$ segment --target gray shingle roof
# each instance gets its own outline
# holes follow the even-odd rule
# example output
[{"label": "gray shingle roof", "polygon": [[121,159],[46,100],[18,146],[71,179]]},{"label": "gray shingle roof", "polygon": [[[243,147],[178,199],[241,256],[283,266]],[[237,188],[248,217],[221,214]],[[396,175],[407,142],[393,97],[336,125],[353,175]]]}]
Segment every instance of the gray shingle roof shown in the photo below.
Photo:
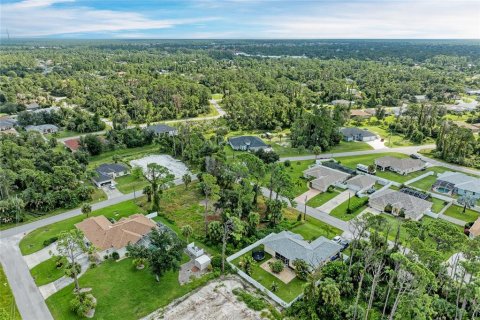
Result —
[{"label": "gray shingle roof", "polygon": [[347,128],[341,128],[340,131],[344,136],[349,137],[353,137],[361,135],[361,136],[365,137],[369,137],[376,136],[375,134],[367,130],[361,129],[354,127],[349,127]]},{"label": "gray shingle roof", "polygon": [[387,189],[375,193],[370,197],[369,201],[369,205],[375,208],[382,210],[388,205],[390,205],[399,209],[403,209],[406,217],[416,220],[424,214],[427,210],[431,208],[433,204],[430,202],[401,192],[389,189]]},{"label": "gray shingle roof", "polygon": [[348,180],[346,183],[360,188],[361,189],[363,189],[369,187],[374,184],[375,184],[376,180],[376,179],[366,175],[358,175]]},{"label": "gray shingle roof", "polygon": [[51,130],[56,131],[59,129],[56,125],[48,124],[43,124],[41,125],[30,125],[25,127],[26,130],[29,131],[38,131]]},{"label": "gray shingle roof", "polygon": [[312,182],[312,185],[316,185],[320,187],[320,189],[325,190],[328,186],[345,181],[350,175],[346,173],[326,167],[322,166],[315,166],[304,171],[304,176],[309,176],[315,178]]},{"label": "gray shingle roof", "polygon": [[97,172],[101,174],[118,173],[128,170],[128,168],[126,165],[115,163],[112,163],[108,164],[101,164],[96,170]]},{"label": "gray shingle roof", "polygon": [[463,173],[448,171],[438,175],[437,182],[446,182],[454,185],[455,188],[464,190],[477,193],[480,193],[480,179],[475,177],[470,176]]},{"label": "gray shingle roof", "polygon": [[386,157],[382,157],[375,160],[375,164],[380,166],[383,167],[390,167],[395,169],[404,170],[416,168],[423,168],[426,164],[422,161],[417,159],[405,158],[398,158],[390,156],[384,156]]},{"label": "gray shingle roof", "polygon": [[157,134],[169,133],[177,130],[176,129],[176,128],[169,126],[165,124],[155,124],[157,125],[153,125],[146,127],[147,132],[148,131],[151,131]]},{"label": "gray shingle roof", "polygon": [[258,137],[254,136],[239,136],[237,137],[233,137],[229,139],[229,143],[235,148],[239,148],[249,146],[247,147],[254,148],[258,148],[267,147],[269,146]]},{"label": "gray shingle roof", "polygon": [[296,234],[289,231],[283,231],[277,234],[273,233],[268,236],[263,243],[267,247],[280,254],[290,260],[293,261],[297,259],[301,259],[305,261],[315,268],[341,251],[342,246],[322,236],[311,242],[304,241],[301,235]]}]

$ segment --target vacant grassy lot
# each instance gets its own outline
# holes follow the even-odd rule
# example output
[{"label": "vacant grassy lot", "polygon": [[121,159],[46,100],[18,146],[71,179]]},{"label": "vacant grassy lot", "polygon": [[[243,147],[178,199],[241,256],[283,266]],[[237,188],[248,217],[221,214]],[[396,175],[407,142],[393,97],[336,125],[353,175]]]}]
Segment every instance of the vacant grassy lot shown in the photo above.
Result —
[{"label": "vacant grassy lot", "polygon": [[307,205],[315,208],[320,206],[337,196],[340,192],[336,190],[331,191],[333,192],[324,192],[319,194],[312,198],[307,201]]},{"label": "vacant grassy lot", "polygon": [[60,278],[64,275],[64,268],[57,268],[55,263],[55,259],[53,257],[39,264],[30,270],[30,272],[36,284],[39,286],[47,284]]},{"label": "vacant grassy lot", "polygon": [[426,177],[411,184],[412,187],[415,187],[425,191],[429,191],[431,190],[431,186],[434,184],[437,179],[437,177],[433,175]]},{"label": "vacant grassy lot", "polygon": [[14,297],[5,274],[1,265],[0,266],[0,314],[1,316],[5,315],[5,318],[0,318],[7,320],[20,320],[22,319],[17,308]]},{"label": "vacant grassy lot", "polygon": [[149,184],[143,176],[139,178],[135,178],[132,174],[120,177],[119,177],[115,179],[116,186],[119,191],[125,194],[132,193],[135,189],[135,191],[139,191],[143,190],[143,188]]},{"label": "vacant grassy lot", "polygon": [[463,207],[455,205],[451,205],[444,213],[445,215],[467,222],[472,222],[474,221],[480,216],[478,212],[472,210],[467,208],[464,214],[463,209]]},{"label": "vacant grassy lot", "polygon": [[[95,315],[95,319],[114,320],[120,319],[128,320],[138,319],[152,312],[157,309],[165,306],[173,300],[182,296],[200,286],[213,277],[210,273],[202,278],[181,286],[178,281],[178,271],[170,271],[165,273],[158,283],[148,269],[136,270],[132,265],[132,259],[125,259],[117,262],[107,261],[96,268],[88,270],[85,275],[80,278],[80,286],[84,288],[92,288],[92,294],[97,298],[97,305]],[[70,310],[70,301],[73,297],[73,285],[70,285],[48,298],[46,302],[55,319],[59,320],[68,319],[81,319]]]},{"label": "vacant grassy lot", "polygon": [[[270,291],[273,282],[278,283],[278,290],[274,294],[281,298],[283,300],[288,303],[299,295],[303,292],[303,287],[306,282],[301,280],[296,277],[287,284],[286,284],[276,277],[271,274],[260,267],[260,265],[271,258],[271,254],[265,253],[265,257],[263,261],[253,263],[252,270],[250,276],[261,284]],[[243,256],[251,255],[251,251],[246,253],[242,256],[232,261],[234,265],[241,269],[239,263]]]},{"label": "vacant grassy lot", "polygon": [[[20,249],[23,255],[28,255],[44,248],[43,243],[46,240],[59,235],[63,231],[67,231],[73,228],[75,224],[85,219],[86,215],[80,215],[59,222],[36,229],[23,238],[20,243]],[[145,209],[136,204],[138,203],[142,203],[141,199],[137,199],[137,203],[132,200],[125,201],[112,206],[111,206],[94,211],[89,215],[92,216],[104,215],[108,218],[114,218],[117,220],[122,217],[126,217],[136,213],[145,213]]]},{"label": "vacant grassy lot", "polygon": [[359,203],[363,202],[366,198],[367,197],[359,198],[355,196],[352,196],[349,201],[348,199],[344,202],[331,211],[330,215],[340,219],[344,221],[348,221],[354,218],[355,217],[364,210],[367,206],[363,205],[359,207],[355,210],[349,214],[347,211],[348,207],[352,208],[356,207]]},{"label": "vacant grassy lot", "polygon": [[342,230],[341,230],[326,223],[316,219],[312,217],[307,216],[307,221],[302,222],[302,224],[296,226],[289,231],[302,235],[303,238],[308,241],[313,240],[321,236],[323,236],[331,240],[334,236],[342,234]]},{"label": "vacant grassy lot", "polygon": [[116,155],[121,157],[121,161],[127,163],[133,159],[140,158],[146,155],[155,153],[159,153],[159,147],[154,144],[136,148],[128,148],[109,151],[103,153],[97,156],[90,157],[88,166],[91,170],[95,168],[99,165],[103,163],[109,163],[113,162],[112,155]]},{"label": "vacant grassy lot", "polygon": [[[293,195],[298,196],[309,190],[308,189],[308,180],[303,177],[303,172],[311,165],[315,163],[314,160],[309,160],[305,161],[292,161],[290,167],[285,168],[293,183]],[[266,184],[268,187],[268,179]]]}]

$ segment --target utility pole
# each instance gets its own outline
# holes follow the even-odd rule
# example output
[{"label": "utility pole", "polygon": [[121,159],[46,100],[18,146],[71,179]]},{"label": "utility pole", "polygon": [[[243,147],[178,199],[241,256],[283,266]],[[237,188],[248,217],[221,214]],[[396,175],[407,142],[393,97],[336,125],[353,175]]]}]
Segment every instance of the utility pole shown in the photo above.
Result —
[{"label": "utility pole", "polygon": [[304,221],[306,221],[306,217],[307,205],[308,195],[305,196],[304,211]]}]

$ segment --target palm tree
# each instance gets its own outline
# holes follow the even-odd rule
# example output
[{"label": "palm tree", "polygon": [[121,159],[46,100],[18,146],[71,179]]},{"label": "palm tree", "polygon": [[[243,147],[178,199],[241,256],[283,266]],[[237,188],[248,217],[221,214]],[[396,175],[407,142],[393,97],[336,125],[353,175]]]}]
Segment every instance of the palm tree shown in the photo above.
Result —
[{"label": "palm tree", "polygon": [[148,185],[144,187],[143,192],[147,197],[147,202],[150,202],[151,201],[151,197],[153,192],[152,193],[152,189],[151,185]]},{"label": "palm tree", "polygon": [[189,237],[192,236],[193,232],[193,228],[189,225],[186,225],[182,227],[181,230],[183,236],[186,237],[187,241],[188,244],[189,242]]},{"label": "palm tree", "polygon": [[87,216],[88,219],[90,212],[91,214],[92,209],[91,205],[87,203],[83,204],[81,208],[81,212]]}]

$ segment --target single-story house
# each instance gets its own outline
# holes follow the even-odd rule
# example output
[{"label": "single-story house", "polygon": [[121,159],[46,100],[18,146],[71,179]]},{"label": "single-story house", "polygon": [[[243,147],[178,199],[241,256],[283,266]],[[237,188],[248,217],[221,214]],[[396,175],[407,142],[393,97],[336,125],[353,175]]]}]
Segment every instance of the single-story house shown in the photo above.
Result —
[{"label": "single-story house", "polygon": [[60,109],[60,107],[54,106],[46,108],[40,108],[33,110],[31,110],[35,113],[44,113],[42,112],[49,113],[55,111],[59,111]]},{"label": "single-story house", "polygon": [[421,219],[425,213],[431,210],[433,203],[408,194],[390,189],[386,189],[377,192],[370,196],[368,204],[374,209],[380,211],[385,211],[386,207],[390,206],[392,215],[400,215],[403,211],[405,218],[417,221]]},{"label": "single-story house", "polygon": [[254,136],[236,136],[238,137],[233,137],[228,140],[229,143],[233,150],[252,151],[256,151],[260,149],[265,149],[263,150],[269,149],[269,146],[258,137]]},{"label": "single-story house", "polygon": [[417,102],[419,103],[428,101],[428,99],[426,95],[416,95],[414,96],[416,101]]},{"label": "single-story house", "polygon": [[465,92],[469,95],[480,95],[480,89],[476,89],[478,90],[468,90]]},{"label": "single-story house", "polygon": [[313,179],[310,183],[311,188],[324,192],[327,191],[328,187],[332,185],[342,184],[344,182],[350,177],[350,174],[336,170],[323,166],[314,166],[304,171],[303,174],[305,178]]},{"label": "single-story house", "polygon": [[5,131],[10,130],[14,128],[14,124],[13,121],[6,119],[0,119],[0,131]]},{"label": "single-story house", "polygon": [[382,171],[389,170],[397,173],[402,175],[406,175],[413,172],[419,171],[425,168],[426,164],[422,160],[409,158],[398,158],[390,156],[385,156],[380,158],[379,158],[374,161],[376,168]]},{"label": "single-story house", "polygon": [[55,133],[59,131],[59,129],[56,125],[48,124],[43,124],[41,125],[30,125],[25,127],[25,130],[28,131],[35,131],[39,132],[43,134]]},{"label": "single-story house", "polygon": [[338,99],[340,100],[334,100],[330,103],[335,106],[340,105],[345,106],[349,106],[354,104],[354,101],[350,101],[342,99]]},{"label": "single-story house", "polygon": [[73,139],[69,139],[64,141],[64,143],[65,147],[69,149],[72,152],[76,152],[80,147],[80,140],[79,138],[75,138]]},{"label": "single-story house", "polygon": [[375,185],[376,181],[377,180],[368,175],[364,175],[360,174],[346,181],[346,184],[348,188],[356,192],[362,192],[366,191],[370,189]]},{"label": "single-story house", "polygon": [[479,217],[470,228],[469,231],[469,237],[473,239],[474,238],[480,236],[480,217]]},{"label": "single-story house", "polygon": [[478,105],[478,101],[475,100],[470,102],[465,102],[462,100],[456,100],[454,105],[447,105],[446,108],[449,111],[459,113],[468,112],[477,110]]},{"label": "single-story house", "polygon": [[265,238],[263,242],[265,251],[273,257],[282,261],[289,267],[294,269],[293,262],[298,259],[306,261],[313,269],[317,269],[334,257],[339,255],[340,251],[342,250],[342,246],[322,236],[311,242],[305,241],[301,235],[293,233],[289,231],[283,231],[277,234],[273,232]]},{"label": "single-story house", "polygon": [[347,128],[342,128],[341,127],[340,132],[343,136],[345,141],[365,141],[363,142],[376,140],[377,138],[376,134],[373,133],[365,129],[361,129],[354,127],[349,127]]},{"label": "single-story house", "polygon": [[480,178],[470,176],[460,172],[456,172],[446,171],[446,172],[439,174],[436,181],[432,187],[432,189],[438,192],[443,193],[462,195],[468,195],[478,199],[480,199]]},{"label": "single-story house", "polygon": [[98,167],[96,169],[97,176],[92,179],[95,184],[99,187],[113,183],[113,180],[117,177],[123,176],[129,173],[129,169],[125,164],[112,163],[110,164],[102,164]]},{"label": "single-story house", "polygon": [[363,109],[352,109],[350,112],[350,117],[353,118],[358,118],[362,119],[369,118],[373,116],[372,114]]},{"label": "single-story house", "polygon": [[26,105],[25,106],[27,111],[34,111],[40,109],[40,105],[36,102],[31,102],[33,103],[30,103]]},{"label": "single-story house", "polygon": [[112,223],[104,216],[90,217],[74,225],[84,233],[86,242],[92,245],[98,249],[102,257],[115,251],[119,253],[120,257],[124,256],[126,252],[126,246],[129,244],[135,244],[139,242],[155,228],[157,227],[156,223],[142,214],[134,214],[126,218],[121,218],[118,222]]},{"label": "single-story house", "polygon": [[148,131],[152,132],[156,135],[166,135],[173,136],[177,135],[178,131],[176,128],[169,126],[165,124],[158,124],[154,125],[151,125],[146,127],[145,130]]}]

